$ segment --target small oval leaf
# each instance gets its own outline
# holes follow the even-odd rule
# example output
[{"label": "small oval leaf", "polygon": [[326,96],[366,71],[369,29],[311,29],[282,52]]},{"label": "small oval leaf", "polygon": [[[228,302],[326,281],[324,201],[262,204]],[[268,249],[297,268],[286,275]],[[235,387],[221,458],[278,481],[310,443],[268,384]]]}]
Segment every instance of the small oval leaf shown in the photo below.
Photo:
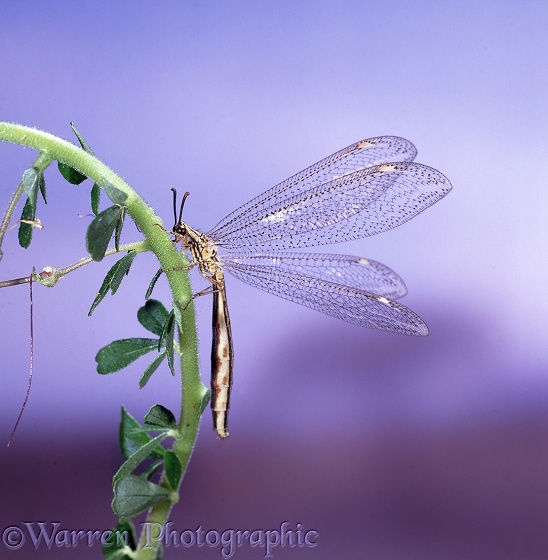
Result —
[{"label": "small oval leaf", "polygon": [[163,304],[157,300],[152,299],[145,302],[147,303],[138,310],[137,317],[142,326],[157,336],[161,336],[164,330],[164,326],[169,316],[169,313]]},{"label": "small oval leaf", "polygon": [[132,263],[137,253],[134,251],[129,251],[125,256],[120,259],[109,269],[95,298],[87,315],[90,316],[98,305],[104,298],[110,289],[113,295],[117,290],[124,276],[128,273]]},{"label": "small oval leaf", "polygon": [[119,444],[122,455],[127,458],[133,454],[139,448],[152,439],[145,431],[145,430],[133,416],[122,405],[122,415],[119,430]]},{"label": "small oval leaf", "polygon": [[144,419],[145,427],[149,429],[171,429],[176,428],[176,420],[174,414],[167,408],[161,405],[154,405],[145,416]]},{"label": "small oval leaf", "polygon": [[106,251],[108,244],[117,225],[121,218],[122,210],[120,207],[115,205],[108,208],[95,217],[88,227],[86,238],[86,246],[89,253],[93,260],[98,261],[102,260]]},{"label": "small oval leaf", "polygon": [[150,283],[145,295],[145,300],[148,300],[150,297],[157,281],[159,279],[163,272],[163,268],[160,268],[155,274]]},{"label": "small oval leaf", "polygon": [[204,393],[202,397],[200,402],[199,413],[201,415],[207,407],[210,401],[211,397],[211,389],[207,388]]},{"label": "small oval leaf", "polygon": [[96,216],[99,214],[100,192],[100,188],[98,184],[94,183],[93,187],[92,187],[90,195],[91,201],[91,208],[94,215]]},{"label": "small oval leaf", "polygon": [[170,485],[173,490],[177,490],[179,486],[182,476],[183,472],[182,463],[174,452],[170,450],[166,450],[164,457],[164,467],[166,476],[168,481]]},{"label": "small oval leaf", "polygon": [[131,250],[123,257],[116,263],[117,267],[116,271],[113,276],[110,285],[111,290],[114,295],[119,287],[123,278],[128,274],[133,261],[137,254],[135,250]]},{"label": "small oval leaf", "polygon": [[157,340],[146,338],[132,338],[128,339],[123,339],[115,341],[104,347],[96,354],[97,370],[99,374],[108,374],[113,373],[122,369],[140,357],[157,348]]},{"label": "small oval leaf", "polygon": [[28,198],[33,198],[36,196],[42,182],[44,182],[44,177],[43,172],[39,169],[33,166],[32,166],[23,172],[22,181],[24,191]]},{"label": "small oval leaf", "polygon": [[126,214],[125,207],[121,207],[121,212],[120,217],[116,224],[115,229],[115,237],[114,235],[115,243],[115,248],[117,252],[121,249],[119,249],[120,244],[121,234],[124,223],[125,216]]},{"label": "small oval leaf", "polygon": [[109,269],[97,294],[88,313],[90,317],[94,310],[103,299],[107,295],[111,285],[112,280],[118,268],[118,262]]},{"label": "small oval leaf", "polygon": [[78,140],[81,146],[84,151],[93,155],[94,155],[93,152],[90,147],[82,136],[76,128],[73,122],[70,122],[71,129],[72,129]]},{"label": "small oval leaf", "polygon": [[107,194],[113,203],[119,205],[123,205],[127,198],[127,194],[116,187],[105,178],[103,176],[103,186]]},{"label": "small oval leaf", "polygon": [[166,438],[168,434],[164,432],[153,438],[144,445],[136,450],[121,466],[114,476],[112,481],[114,482],[130,474],[146,459],[156,456],[160,451],[163,456],[165,452],[164,448],[159,445],[162,440]]},{"label": "small oval leaf", "polygon": [[77,185],[81,184],[88,177],[81,173],[72,167],[64,163],[58,162],[58,168],[61,174],[65,180],[72,184]]},{"label": "small oval leaf", "polygon": [[166,357],[167,353],[164,349],[155,359],[154,359],[144,372],[139,382],[139,388],[142,389],[148,382],[153,373],[155,372]]},{"label": "small oval leaf", "polygon": [[35,219],[36,203],[36,195],[33,200],[29,198],[25,204],[21,216],[21,220],[18,233],[18,237],[19,245],[23,248],[28,248],[31,242],[34,228],[29,222],[31,222]]},{"label": "small oval leaf", "polygon": [[166,489],[137,476],[129,475],[117,481],[114,487],[114,498],[112,504],[112,508],[115,514],[124,518],[132,518],[145,511],[149,508],[169,497],[169,493]]}]

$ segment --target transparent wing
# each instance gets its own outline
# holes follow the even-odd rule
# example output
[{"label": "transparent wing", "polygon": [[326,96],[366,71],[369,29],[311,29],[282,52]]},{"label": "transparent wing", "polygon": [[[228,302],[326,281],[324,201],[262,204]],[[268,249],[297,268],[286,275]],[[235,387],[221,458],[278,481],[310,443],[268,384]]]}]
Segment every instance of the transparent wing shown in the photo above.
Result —
[{"label": "transparent wing", "polygon": [[291,177],[256,197],[230,214],[220,222],[209,234],[218,239],[227,238],[238,225],[247,221],[246,214],[266,211],[273,206],[277,206],[283,201],[306,191],[315,186],[328,182],[337,177],[351,173],[378,164],[395,161],[412,161],[418,152],[411,142],[402,138],[391,136],[383,136],[360,141],[337,152]]},{"label": "transparent wing", "polygon": [[284,253],[280,252],[238,256],[224,254],[221,258],[223,264],[229,272],[249,283],[254,282],[244,278],[248,270],[251,275],[259,271],[266,275],[277,271],[281,271],[290,275],[302,276],[341,285],[394,299],[404,296],[407,292],[404,282],[393,270],[379,262],[361,257],[348,255],[313,253]]},{"label": "transparent wing", "polygon": [[414,312],[399,303],[382,296],[320,278],[268,266],[240,264],[233,260],[226,268],[233,275],[244,282],[273,294],[351,323],[364,327],[410,335],[423,336],[428,334],[428,327]]},{"label": "transparent wing", "polygon": [[399,162],[376,165],[337,177],[282,200],[277,191],[268,196],[262,195],[256,204],[249,203],[231,220],[223,219],[222,225],[208,234],[217,246],[227,248],[234,252],[258,252],[264,249],[284,250],[346,241],[376,234],[400,225],[436,202],[450,191],[452,185],[443,174],[431,167],[411,162]]}]

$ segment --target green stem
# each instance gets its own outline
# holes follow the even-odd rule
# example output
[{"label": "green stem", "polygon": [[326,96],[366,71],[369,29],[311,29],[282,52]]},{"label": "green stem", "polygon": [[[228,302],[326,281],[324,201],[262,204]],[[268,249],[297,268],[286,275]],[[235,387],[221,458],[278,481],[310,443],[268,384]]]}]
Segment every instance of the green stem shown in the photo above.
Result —
[{"label": "green stem", "polygon": [[[183,472],[182,481],[187,470],[197,438],[204,398],[207,392],[201,382],[199,374],[197,333],[194,323],[194,313],[185,312],[181,316],[181,330],[179,330],[179,338],[181,362],[181,370],[186,373],[182,377],[181,413],[178,427],[179,435],[174,444],[173,449],[183,465]],[[154,537],[154,527],[163,526],[167,523],[173,503],[166,500],[154,506],[149,510],[146,521],[150,526]],[[145,533],[143,530],[137,551],[132,558],[136,560],[154,560],[161,543],[155,540],[147,542]],[[169,488],[163,476],[160,485]]]},{"label": "green stem", "polygon": [[[87,257],[63,268],[45,267],[43,271],[48,273],[34,278],[33,281],[39,282],[43,285],[49,287],[53,287],[66,275],[82,267],[95,262],[91,257]],[[108,249],[105,253],[105,257],[115,254],[132,251],[139,253],[150,251],[146,241],[139,241],[121,245],[120,244],[118,252],[115,248]],[[0,281],[0,288],[9,287],[30,282],[30,275],[25,277],[4,281]]]},{"label": "green stem", "polygon": [[[105,186],[105,180],[127,195],[124,205],[146,239],[147,248],[154,252],[166,274],[172,292],[174,307],[179,314],[181,329],[180,336],[182,389],[179,434],[175,441],[173,449],[181,461],[185,473],[196,441],[204,397],[207,393],[206,387],[202,384],[199,372],[197,332],[192,294],[186,258],[175,247],[168,233],[162,226],[162,221],[137,193],[120,177],[93,155],[66,141],[43,131],[7,122],[0,122],[0,140],[18,144],[38,150],[40,154],[39,158],[51,161],[55,160],[74,168],[101,186]],[[150,510],[147,521],[164,525],[168,519],[172,503],[167,501],[159,504]],[[153,558],[157,551],[153,548],[141,548],[134,556],[142,560]]]}]

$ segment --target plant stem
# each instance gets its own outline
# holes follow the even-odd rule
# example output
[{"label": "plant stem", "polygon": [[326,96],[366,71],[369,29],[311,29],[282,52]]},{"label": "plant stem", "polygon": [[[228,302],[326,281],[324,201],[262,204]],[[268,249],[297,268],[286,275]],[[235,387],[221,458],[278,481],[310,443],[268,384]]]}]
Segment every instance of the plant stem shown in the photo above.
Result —
[{"label": "plant stem", "polygon": [[[38,278],[34,277],[33,280],[39,282],[43,285],[50,287],[55,286],[60,279],[66,275],[82,267],[95,262],[91,257],[85,257],[74,263],[63,268],[45,267],[42,273],[38,273]],[[105,253],[105,257],[115,254],[132,251],[140,253],[150,250],[146,241],[140,241],[121,245],[118,251],[114,248],[108,249]],[[24,277],[5,281],[0,281],[0,288],[9,287],[21,284],[29,283],[31,276]]]},{"label": "plant stem", "polygon": [[[162,226],[162,221],[137,193],[127,183],[93,155],[66,141],[43,131],[11,123],[0,122],[0,140],[15,143],[38,150],[42,159],[56,160],[77,170],[103,187],[106,181],[127,195],[124,205],[146,239],[146,246],[140,246],[142,250],[148,249],[154,252],[166,274],[172,293],[174,306],[180,317],[180,328],[179,333],[181,356],[181,369],[182,389],[179,434],[175,441],[173,449],[186,471],[197,437],[203,401],[208,391],[201,381],[199,373],[198,350],[196,323],[186,256],[177,251],[168,233]],[[150,509],[147,521],[164,525],[167,521],[172,505],[168,500]],[[148,547],[137,551],[134,557],[144,560],[154,558],[157,552],[156,548]],[[78,263],[65,269],[65,274],[82,265]]]},{"label": "plant stem", "polygon": [[[202,410],[202,404],[207,391],[201,382],[199,374],[198,353],[198,340],[195,325],[194,313],[187,308],[181,314],[181,323],[182,329],[179,330],[179,337],[181,370],[186,373],[182,377],[182,388],[181,411],[178,429],[179,435],[174,444],[173,449],[183,466],[183,472],[182,481],[187,470],[197,438]],[[173,503],[166,500],[152,507],[149,511],[145,522],[150,524],[150,534],[157,534],[159,526],[164,526],[168,520]],[[161,542],[157,540],[146,540],[148,536],[144,528],[143,529],[137,551],[133,556],[134,560],[153,560],[161,546]],[[169,487],[163,477],[160,486]]]}]

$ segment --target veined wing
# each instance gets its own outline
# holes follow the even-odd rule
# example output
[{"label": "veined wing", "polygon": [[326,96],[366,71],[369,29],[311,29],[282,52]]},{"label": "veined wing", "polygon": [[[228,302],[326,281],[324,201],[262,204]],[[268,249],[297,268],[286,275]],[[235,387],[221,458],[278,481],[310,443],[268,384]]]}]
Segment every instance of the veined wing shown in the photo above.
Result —
[{"label": "veined wing", "polygon": [[277,206],[283,201],[306,191],[315,186],[328,182],[333,179],[378,164],[395,161],[412,161],[417,153],[415,146],[407,140],[399,137],[389,136],[383,136],[357,142],[333,154],[289,178],[258,196],[234,211],[218,223],[209,235],[217,239],[224,239],[231,236],[231,232],[237,230],[240,225],[247,223],[247,214],[266,212],[273,206]]},{"label": "veined wing", "polygon": [[343,175],[312,187],[291,197],[280,200],[280,196],[273,196],[257,205],[251,205],[234,220],[208,234],[217,246],[240,252],[258,252],[264,249],[292,249],[346,241],[361,238],[379,233],[400,225],[430,206],[447,194],[451,188],[449,180],[440,172],[428,166],[411,162],[397,162],[377,165]]},{"label": "veined wing", "polygon": [[281,297],[343,320],[364,327],[410,335],[423,336],[428,334],[428,328],[419,316],[405,306],[383,296],[320,278],[268,266],[240,264],[233,260],[226,268],[230,273],[246,283]]},{"label": "veined wing", "polygon": [[395,272],[385,265],[373,260],[349,255],[314,253],[277,252],[248,255],[221,255],[222,262],[228,271],[239,278],[254,285],[252,280],[246,278],[247,271],[252,275],[258,272],[271,275],[275,271],[280,271],[292,275],[302,276],[341,285],[392,299],[396,299],[405,295],[407,291],[404,282]]}]

